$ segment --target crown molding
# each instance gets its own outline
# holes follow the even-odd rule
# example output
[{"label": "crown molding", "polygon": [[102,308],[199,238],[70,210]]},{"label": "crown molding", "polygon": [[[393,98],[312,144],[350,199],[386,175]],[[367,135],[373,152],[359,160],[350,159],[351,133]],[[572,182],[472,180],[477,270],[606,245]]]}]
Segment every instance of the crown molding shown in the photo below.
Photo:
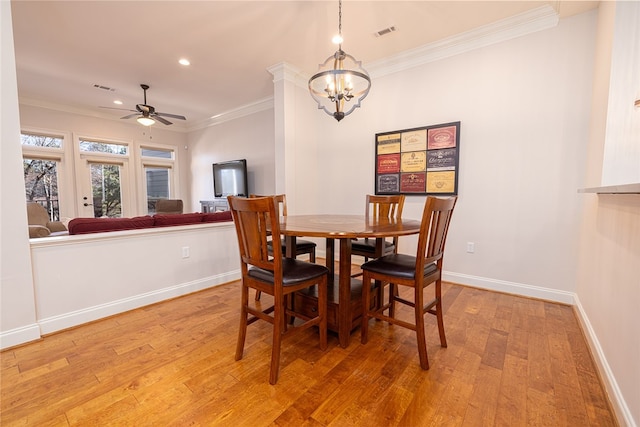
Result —
[{"label": "crown molding", "polygon": [[526,12],[453,36],[373,62],[367,63],[367,68],[372,77],[380,77],[467,52],[484,47],[557,26],[559,19],[558,13],[549,5],[544,5]]},{"label": "crown molding", "polygon": [[[25,97],[19,97],[19,105],[31,106],[41,108],[95,118],[117,122],[117,121],[123,124],[134,126],[141,126],[134,121],[126,123],[119,121],[122,119],[115,118],[111,115],[98,113],[98,112],[81,107],[77,107],[69,105],[59,104],[53,102],[36,99]],[[182,123],[173,123],[172,126],[167,126],[163,127],[163,130],[186,133],[189,129]]]},{"label": "crown molding", "polygon": [[213,116],[194,124],[187,129],[189,132],[202,129],[220,124],[229,121],[263,111],[273,109],[274,105],[274,98],[271,96],[239,107]]}]

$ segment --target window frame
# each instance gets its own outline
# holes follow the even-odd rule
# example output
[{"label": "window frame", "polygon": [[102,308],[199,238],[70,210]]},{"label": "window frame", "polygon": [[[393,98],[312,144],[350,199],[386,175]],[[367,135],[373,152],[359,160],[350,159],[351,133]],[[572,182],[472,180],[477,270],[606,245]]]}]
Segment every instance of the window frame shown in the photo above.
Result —
[{"label": "window frame", "polygon": [[[117,164],[121,166],[121,178],[122,216],[129,217],[148,214],[145,167],[169,168],[169,189],[171,198],[180,198],[179,144],[153,142],[93,135],[89,133],[79,133],[56,129],[21,126],[21,134],[56,137],[62,140],[62,147],[40,147],[29,145],[22,145],[22,159],[37,159],[57,162],[59,213],[61,219],[69,219],[88,215],[84,206],[82,180],[83,169],[89,163],[102,163]],[[85,151],[80,151],[80,140],[94,141],[99,143],[127,145],[127,155]],[[158,150],[172,152],[172,158],[142,156],[142,149]]]},{"label": "window frame", "polygon": [[[48,129],[24,126],[20,131],[21,135],[31,135],[58,138],[62,140],[62,147],[41,147],[30,145],[22,145],[22,159],[32,159],[58,162],[56,167],[58,190],[58,207],[60,220],[70,219],[77,215],[75,200],[75,179],[73,171],[73,151],[72,136],[71,132],[52,129]],[[24,189],[25,184],[24,181],[22,184]]]},{"label": "window frame", "polygon": [[[138,189],[140,196],[138,199],[138,208],[140,213],[148,214],[148,209],[146,171],[146,167],[165,168],[169,170],[169,198],[180,198],[179,189],[178,158],[178,146],[163,144],[158,144],[147,142],[142,142],[137,144],[135,153],[138,158],[138,169],[140,176],[138,180]],[[166,158],[147,156],[142,155],[142,149],[166,151],[170,151],[172,154],[171,158]]]}]

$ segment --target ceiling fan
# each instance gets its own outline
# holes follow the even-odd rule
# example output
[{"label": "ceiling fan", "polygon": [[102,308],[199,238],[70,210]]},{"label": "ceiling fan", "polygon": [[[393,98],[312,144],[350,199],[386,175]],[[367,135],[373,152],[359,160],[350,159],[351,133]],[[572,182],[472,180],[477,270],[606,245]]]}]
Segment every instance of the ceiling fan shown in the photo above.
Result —
[{"label": "ceiling fan", "polygon": [[144,104],[137,104],[135,110],[110,107],[100,107],[103,108],[114,109],[134,112],[134,114],[130,114],[120,118],[123,119],[128,119],[136,117],[138,122],[146,126],[149,126],[153,124],[157,121],[166,125],[170,125],[173,123],[163,117],[168,117],[182,120],[186,120],[185,116],[167,113],[157,112],[153,106],[147,104],[146,93],[147,89],[149,89],[149,85],[145,84],[140,85],[144,92]]}]

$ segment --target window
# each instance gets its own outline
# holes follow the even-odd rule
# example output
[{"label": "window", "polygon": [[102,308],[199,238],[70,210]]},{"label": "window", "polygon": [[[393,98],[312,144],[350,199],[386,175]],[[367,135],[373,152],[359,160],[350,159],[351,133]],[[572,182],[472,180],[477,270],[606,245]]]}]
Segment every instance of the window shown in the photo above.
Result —
[{"label": "window", "polygon": [[79,208],[82,216],[105,217],[112,217],[133,216],[133,204],[131,200],[132,192],[130,177],[135,175],[130,169],[129,143],[107,140],[102,140],[80,137],[77,143],[79,150],[79,162],[76,166],[78,170],[78,186],[80,193],[81,204]]},{"label": "window", "polygon": [[64,138],[60,136],[32,133],[24,133],[20,135],[23,148],[23,167],[26,201],[38,203],[46,209],[51,221],[60,220],[59,173],[61,169],[60,165],[64,155],[63,146]]},{"label": "window", "polygon": [[85,152],[104,153],[127,156],[128,152],[128,146],[124,144],[110,143],[109,142],[95,141],[81,139],[79,143],[80,151]]},{"label": "window", "polygon": [[148,141],[138,142],[130,140],[73,135],[69,132],[46,129],[28,128],[21,131],[25,193],[26,201],[37,202],[46,208],[52,220],[63,220],[78,217],[129,217],[155,213],[155,202],[161,198],[178,198],[177,147]]},{"label": "window", "polygon": [[24,158],[23,162],[26,197],[26,202],[35,202],[45,207],[49,215],[50,221],[56,221],[60,220],[58,189],[58,179],[57,174],[58,166],[58,162],[51,160],[45,160],[29,158]]},{"label": "window", "polygon": [[146,193],[146,206],[148,215],[156,212],[156,204],[159,199],[173,197],[173,188],[175,188],[173,169],[175,165],[175,150],[157,147],[144,146],[140,148],[140,152],[145,178],[143,193]]}]

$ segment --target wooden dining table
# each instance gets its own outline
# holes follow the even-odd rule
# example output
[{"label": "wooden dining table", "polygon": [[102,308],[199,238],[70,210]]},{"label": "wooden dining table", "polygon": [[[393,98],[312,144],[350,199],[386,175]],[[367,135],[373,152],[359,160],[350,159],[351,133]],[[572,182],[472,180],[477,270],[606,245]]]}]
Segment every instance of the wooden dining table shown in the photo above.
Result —
[{"label": "wooden dining table", "polygon": [[[420,221],[410,219],[388,220],[390,219],[374,220],[362,215],[350,215],[320,214],[318,215],[291,215],[281,218],[280,230],[286,241],[286,257],[295,258],[296,248],[296,237],[317,237],[326,239],[326,264],[330,271],[329,280],[329,328],[338,333],[340,346],[344,348],[349,345],[351,331],[359,324],[359,320],[362,313],[362,305],[360,299],[362,282],[352,277],[351,272],[351,244],[353,238],[376,238],[375,257],[381,256],[385,238],[418,234],[420,230]],[[336,276],[335,272],[335,255],[334,244],[335,240],[339,240],[339,269]],[[338,289],[334,289],[337,281]]]}]

